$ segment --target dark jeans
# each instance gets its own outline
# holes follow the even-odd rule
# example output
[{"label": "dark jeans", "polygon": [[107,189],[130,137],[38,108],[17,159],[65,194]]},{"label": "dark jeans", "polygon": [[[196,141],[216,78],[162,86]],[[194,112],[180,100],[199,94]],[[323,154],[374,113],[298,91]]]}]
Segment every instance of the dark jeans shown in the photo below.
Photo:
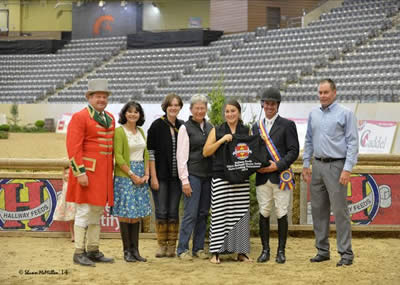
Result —
[{"label": "dark jeans", "polygon": [[193,231],[193,245],[192,252],[194,253],[200,250],[204,249],[204,242],[206,230],[208,213],[210,208],[211,190],[211,178],[202,178],[197,176],[189,175],[189,180],[192,191],[192,195],[188,197],[184,195],[184,214],[180,229],[179,240],[177,251],[178,256],[189,249],[189,241]]},{"label": "dark jeans", "polygon": [[159,180],[159,191],[152,190],[153,198],[155,206],[155,216],[157,220],[170,221],[179,221],[179,204],[182,192],[181,183],[178,177],[167,180]]}]

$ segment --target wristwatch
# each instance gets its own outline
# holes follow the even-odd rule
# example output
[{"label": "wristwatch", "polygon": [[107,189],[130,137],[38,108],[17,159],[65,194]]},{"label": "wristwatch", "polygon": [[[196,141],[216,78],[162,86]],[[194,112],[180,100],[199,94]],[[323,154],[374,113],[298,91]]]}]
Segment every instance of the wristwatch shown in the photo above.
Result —
[{"label": "wristwatch", "polygon": [[129,177],[130,175],[131,177],[134,173],[130,170],[128,172]]}]

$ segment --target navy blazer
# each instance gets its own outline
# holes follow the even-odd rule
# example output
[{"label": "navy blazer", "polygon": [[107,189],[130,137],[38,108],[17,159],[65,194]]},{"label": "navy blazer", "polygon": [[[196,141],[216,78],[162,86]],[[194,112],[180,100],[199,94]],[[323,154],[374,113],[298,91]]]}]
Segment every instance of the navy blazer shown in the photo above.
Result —
[{"label": "navy blazer", "polygon": [[[293,121],[289,120],[278,115],[269,133],[270,136],[282,159],[277,163],[278,171],[267,173],[262,174],[257,172],[256,177],[256,186],[264,184],[269,180],[274,184],[280,184],[280,173],[286,169],[290,168],[291,164],[295,162],[299,155],[299,143],[296,125]],[[258,122],[253,125],[252,130],[253,134],[259,134],[259,130],[258,126],[259,122]],[[273,160],[273,159],[268,152],[268,160]]]}]

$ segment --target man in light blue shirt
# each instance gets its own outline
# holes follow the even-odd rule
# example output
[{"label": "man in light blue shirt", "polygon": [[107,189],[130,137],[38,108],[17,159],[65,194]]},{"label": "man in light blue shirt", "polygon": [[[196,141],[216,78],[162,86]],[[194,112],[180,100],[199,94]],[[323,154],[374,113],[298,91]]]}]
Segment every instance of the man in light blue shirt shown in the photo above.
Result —
[{"label": "man in light blue shirt", "polygon": [[[317,255],[309,260],[313,262],[322,262],[330,259],[329,238],[330,211],[332,210],[335,219],[337,235],[337,247],[341,258],[337,264],[339,266],[352,264],[354,257],[351,244],[351,222],[349,214],[347,198],[347,186],[349,182],[352,169],[357,162],[358,150],[358,138],[357,121],[354,113],[335,102],[336,96],[336,85],[331,79],[324,79],[319,82],[319,95],[321,107],[313,109],[309,115],[303,157],[303,169],[302,174],[306,183],[311,183],[310,189],[313,224],[316,241]],[[312,175],[310,168],[310,160],[314,155]]]}]

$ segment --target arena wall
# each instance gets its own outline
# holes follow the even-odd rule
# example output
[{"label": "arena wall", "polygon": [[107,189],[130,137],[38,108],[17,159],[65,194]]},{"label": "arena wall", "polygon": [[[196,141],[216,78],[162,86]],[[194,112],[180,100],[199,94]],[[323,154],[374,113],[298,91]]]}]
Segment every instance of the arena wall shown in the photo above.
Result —
[{"label": "arena wall", "polygon": [[185,1],[179,0],[173,0],[171,1],[155,1],[157,7],[155,7],[150,3],[145,1],[143,8],[143,30],[169,30],[189,28],[189,21],[191,17],[200,18],[201,20],[202,28],[206,29],[209,28],[209,0],[202,1],[190,0]]},{"label": "arena wall", "polygon": [[19,1],[16,1],[6,5],[2,3],[0,5],[0,9],[7,9],[9,12],[9,36],[18,35],[20,35],[19,34],[21,30],[21,10],[20,6]]},{"label": "arena wall", "polygon": [[48,0],[42,3],[42,1],[29,1],[33,4],[21,6],[21,16],[22,32],[26,32],[57,31],[72,31],[72,5],[60,5],[55,8],[55,5],[60,1]]},{"label": "arena wall", "polygon": [[267,25],[267,7],[280,7],[281,17],[280,27],[283,28],[287,27],[287,22],[289,18],[298,17],[302,16],[304,8],[307,11],[311,10],[319,1],[317,0],[300,0],[294,1],[286,0],[276,1],[267,1],[258,0],[254,1],[248,1],[248,31],[254,31],[258,27]]},{"label": "arena wall", "polygon": [[[32,37],[38,36],[54,38],[59,38],[60,34],[53,33],[51,32],[72,31],[72,5],[55,5],[60,1],[54,0],[39,1],[41,0],[23,1],[12,0],[7,3],[0,3],[0,9],[7,9],[9,12],[9,37],[17,37],[24,33],[29,33]],[[209,0],[202,1],[194,0],[160,0],[152,2],[156,3],[157,9],[149,2],[144,3],[143,30],[161,30],[182,29],[189,28],[189,21],[191,17],[200,18],[203,29],[209,28]]]},{"label": "arena wall", "polygon": [[58,1],[54,0],[41,1],[37,0],[31,1],[10,1],[6,4],[0,4],[0,9],[5,9],[9,10],[9,37],[18,36],[22,33],[42,32],[61,31],[71,31],[72,27],[72,5],[62,5],[54,8]]},{"label": "arena wall", "polygon": [[210,5],[210,28],[213,30],[221,30],[227,33],[244,32],[248,30],[248,1],[222,0],[211,0]]}]

